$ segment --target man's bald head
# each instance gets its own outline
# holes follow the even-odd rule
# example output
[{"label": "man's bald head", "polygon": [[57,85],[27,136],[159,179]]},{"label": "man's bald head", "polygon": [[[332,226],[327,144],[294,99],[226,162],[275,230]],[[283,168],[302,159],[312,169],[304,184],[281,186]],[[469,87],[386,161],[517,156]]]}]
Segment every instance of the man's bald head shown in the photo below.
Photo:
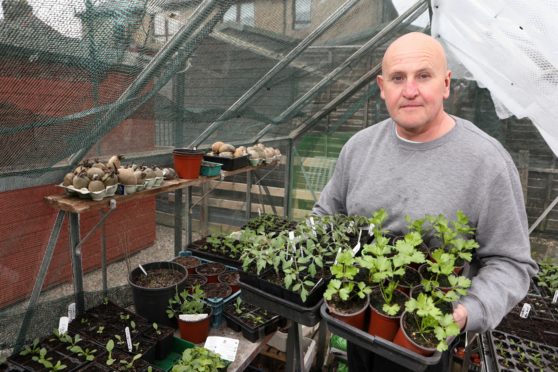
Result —
[{"label": "man's bald head", "polygon": [[385,53],[382,62],[382,72],[386,69],[390,63],[395,63],[399,59],[407,54],[419,51],[431,56],[433,61],[437,61],[443,69],[445,71],[447,71],[447,61],[444,49],[439,41],[428,35],[418,32],[411,32],[400,37],[390,44]]}]

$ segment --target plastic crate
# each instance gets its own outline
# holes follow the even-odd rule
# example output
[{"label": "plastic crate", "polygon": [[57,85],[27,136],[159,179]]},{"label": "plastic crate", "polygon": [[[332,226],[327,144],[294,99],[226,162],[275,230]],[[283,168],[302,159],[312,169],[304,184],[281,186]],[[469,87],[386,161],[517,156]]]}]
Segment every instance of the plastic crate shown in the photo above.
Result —
[{"label": "plastic crate", "polygon": [[[224,306],[239,295],[241,291],[240,290],[233,293],[225,298],[209,298],[205,300],[206,304],[212,307],[213,313],[211,321],[211,328],[219,328],[223,321],[223,312]],[[203,263],[217,262],[191,254],[193,253],[188,250],[179,252],[179,256],[192,256],[197,258]],[[238,271],[238,268],[229,265],[225,265],[228,270],[234,271]]]},{"label": "plastic crate", "polygon": [[200,175],[210,177],[219,175],[222,167],[221,163],[212,162],[204,160],[201,164]]}]

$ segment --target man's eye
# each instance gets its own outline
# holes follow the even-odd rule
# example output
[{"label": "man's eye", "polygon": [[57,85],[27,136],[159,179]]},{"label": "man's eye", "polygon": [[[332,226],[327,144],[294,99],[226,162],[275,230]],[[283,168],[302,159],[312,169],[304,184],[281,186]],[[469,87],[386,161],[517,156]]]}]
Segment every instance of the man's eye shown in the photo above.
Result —
[{"label": "man's eye", "polygon": [[419,78],[425,80],[423,79],[428,79],[430,76],[431,75],[427,73],[423,73],[419,75]]},{"label": "man's eye", "polygon": [[393,81],[398,82],[403,80],[403,77],[401,76],[394,76],[392,79]]}]

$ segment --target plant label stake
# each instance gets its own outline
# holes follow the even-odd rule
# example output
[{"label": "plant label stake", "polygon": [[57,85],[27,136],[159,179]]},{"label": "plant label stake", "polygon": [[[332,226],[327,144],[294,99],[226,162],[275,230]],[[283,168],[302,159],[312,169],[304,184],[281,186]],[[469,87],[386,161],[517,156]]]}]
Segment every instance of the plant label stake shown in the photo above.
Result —
[{"label": "plant label stake", "polygon": [[522,308],[520,313],[520,317],[526,319],[528,318],[529,313],[531,309],[531,305],[527,303],[525,303]]},{"label": "plant label stake", "polygon": [[69,318],[64,316],[61,316],[59,320],[58,332],[60,336],[61,335],[66,334],[68,330]]},{"label": "plant label stake", "polygon": [[558,289],[557,289],[554,294],[552,301],[552,304],[556,304],[558,301]]},{"label": "plant label stake", "polygon": [[315,228],[315,224],[314,220],[312,216],[311,215],[308,219],[308,222],[312,230],[314,237],[317,237],[317,233]]},{"label": "plant label stake", "polygon": [[293,254],[296,254],[296,249],[295,238],[294,231],[289,231],[288,235],[289,237],[289,242],[291,245],[293,250]]},{"label": "plant label stake", "polygon": [[148,274],[141,264],[138,265],[142,272],[143,272],[145,276],[148,276]]},{"label": "plant label stake", "polygon": [[68,319],[70,322],[75,319],[76,311],[76,307],[75,303],[70,303],[68,306]]},{"label": "plant label stake", "polygon": [[260,216],[261,218],[262,212],[261,214],[261,210],[258,206],[258,216]]},{"label": "plant label stake", "polygon": [[363,229],[359,229],[358,241],[356,245],[355,246],[352,251],[353,251],[353,256],[355,256],[359,251],[361,247],[361,243],[360,241]]},{"label": "plant label stake", "polygon": [[334,261],[334,265],[337,264],[338,256],[340,255],[342,248],[341,249],[341,245],[338,249],[335,260]]},{"label": "plant label stake", "polygon": [[125,333],[128,350],[130,352],[132,352],[133,351],[132,344],[131,336],[129,326],[125,327]]}]

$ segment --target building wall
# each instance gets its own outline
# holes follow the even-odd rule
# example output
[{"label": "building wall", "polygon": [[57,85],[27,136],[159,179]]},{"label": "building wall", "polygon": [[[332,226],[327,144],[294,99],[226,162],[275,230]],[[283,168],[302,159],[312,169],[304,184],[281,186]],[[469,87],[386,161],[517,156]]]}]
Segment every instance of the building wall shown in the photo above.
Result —
[{"label": "building wall", "polygon": [[[62,193],[61,189],[52,185],[46,185],[0,193],[0,208],[2,215],[0,226],[0,282],[2,286],[0,293],[0,309],[6,306],[26,298],[31,292],[57,216],[57,211],[45,202],[44,196]],[[108,262],[125,257],[126,250],[132,254],[153,244],[155,237],[155,198],[151,197],[137,201],[121,202],[104,223]],[[60,283],[71,282],[72,278],[71,262],[69,252],[68,218],[65,218],[55,249],[43,289]],[[100,267],[101,257],[101,230],[97,230],[82,246],[82,264],[84,273]],[[81,238],[85,236],[99,220],[101,215],[98,210],[80,215]]]},{"label": "building wall", "polygon": [[[24,299],[30,294],[58,212],[44,202],[44,196],[62,193],[61,189],[51,184],[0,193],[0,282],[2,286],[0,293],[0,308]],[[94,104],[91,96],[92,86],[82,70],[68,66],[45,62],[32,63],[28,60],[4,57],[0,64],[0,103],[4,109],[3,127],[18,126],[44,120],[50,117],[59,117],[76,113],[91,108]],[[11,166],[18,165],[18,157],[22,166],[29,167],[40,164],[50,167],[57,161],[56,154],[65,145],[60,136],[87,136],[91,123],[70,122],[63,125],[23,131],[14,136],[1,136],[0,144],[0,172],[3,165]],[[152,245],[155,239],[155,201],[153,197],[136,202],[121,202],[105,223],[108,261],[122,258],[126,250],[132,253]],[[98,146],[93,147],[87,157],[148,151],[155,149],[155,133],[153,106],[149,101],[130,117],[119,124],[100,141]],[[44,287],[71,281],[71,269],[67,221],[65,221],[57,244]],[[111,71],[104,76],[99,91],[99,104],[114,102],[135,77],[125,72]],[[83,267],[86,272],[100,267],[100,235],[97,231],[83,247]],[[96,224],[100,217],[99,211],[80,216],[82,237]],[[23,119],[21,113],[27,114]]]}]

